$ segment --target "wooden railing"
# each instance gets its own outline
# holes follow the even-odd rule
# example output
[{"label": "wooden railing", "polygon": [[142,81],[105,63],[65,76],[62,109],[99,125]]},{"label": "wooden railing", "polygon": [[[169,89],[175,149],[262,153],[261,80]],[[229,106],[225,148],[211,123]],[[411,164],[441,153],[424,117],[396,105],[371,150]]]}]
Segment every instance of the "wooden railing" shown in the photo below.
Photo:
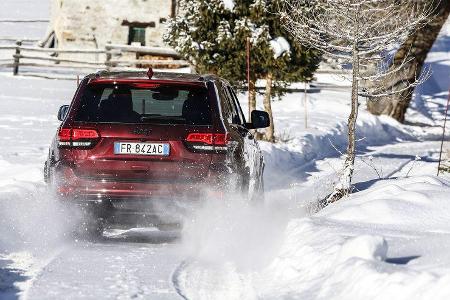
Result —
[{"label": "wooden railing", "polygon": [[140,47],[124,45],[107,44],[104,49],[61,49],[43,48],[32,46],[24,46],[23,41],[19,40],[15,44],[9,45],[0,45],[0,51],[11,51],[12,55],[8,58],[4,56],[0,56],[0,67],[11,67],[14,75],[18,75],[22,67],[60,68],[93,70],[104,69],[112,70],[117,69],[138,69],[147,68],[150,66],[160,68],[177,68],[189,66],[188,62],[181,60],[178,54],[173,49],[156,47]]}]

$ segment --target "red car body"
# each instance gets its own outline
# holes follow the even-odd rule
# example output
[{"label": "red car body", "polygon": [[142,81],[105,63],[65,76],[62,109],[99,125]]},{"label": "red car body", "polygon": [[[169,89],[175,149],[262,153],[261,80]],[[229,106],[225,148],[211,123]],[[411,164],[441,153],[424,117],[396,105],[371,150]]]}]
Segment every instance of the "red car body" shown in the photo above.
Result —
[{"label": "red car body", "polygon": [[45,166],[45,179],[60,198],[69,203],[95,203],[115,209],[134,207],[134,211],[142,211],[142,205],[153,210],[160,204],[164,206],[198,199],[204,196],[234,192],[236,188],[248,195],[255,195],[262,191],[264,163],[259,147],[250,130],[267,126],[269,121],[266,112],[256,111],[252,113],[253,123],[246,123],[234,91],[226,81],[218,77],[168,73],[154,73],[150,79],[146,72],[102,72],[85,77],[80,84],[70,105],[61,107],[58,117],[62,122],[52,143]]}]

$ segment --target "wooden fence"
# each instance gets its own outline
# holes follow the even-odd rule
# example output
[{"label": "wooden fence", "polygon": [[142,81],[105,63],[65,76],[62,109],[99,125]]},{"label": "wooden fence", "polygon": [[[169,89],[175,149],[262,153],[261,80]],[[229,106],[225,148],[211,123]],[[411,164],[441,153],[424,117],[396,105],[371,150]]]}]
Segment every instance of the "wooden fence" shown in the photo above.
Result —
[{"label": "wooden fence", "polygon": [[172,68],[189,67],[188,62],[181,60],[179,56],[173,49],[157,47],[141,47],[122,45],[107,44],[104,49],[64,49],[43,48],[24,45],[23,41],[20,40],[11,45],[0,45],[0,51],[12,51],[10,58],[0,55],[0,67],[11,67],[14,75],[18,75],[22,67],[58,68],[77,69],[95,70],[104,69],[110,70],[129,69],[141,69],[150,67],[163,68]]}]

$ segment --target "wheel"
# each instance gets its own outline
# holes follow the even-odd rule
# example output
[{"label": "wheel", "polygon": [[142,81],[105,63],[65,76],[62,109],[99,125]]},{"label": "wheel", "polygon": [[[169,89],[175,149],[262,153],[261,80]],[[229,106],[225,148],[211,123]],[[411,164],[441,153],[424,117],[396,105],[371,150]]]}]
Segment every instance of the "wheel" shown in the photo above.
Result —
[{"label": "wheel", "polygon": [[249,191],[250,195],[250,199],[253,204],[263,204],[265,200],[264,191],[264,181],[262,176],[260,176],[257,181],[254,185],[252,191]]},{"label": "wheel", "polygon": [[256,194],[259,199],[260,202],[264,202],[265,198],[265,191],[263,175],[261,175],[260,178],[257,192]]},{"label": "wheel", "polygon": [[47,185],[50,181],[50,176],[49,172],[48,161],[46,161],[45,160],[43,173],[44,177],[44,181]]},{"label": "wheel", "polygon": [[104,229],[108,219],[112,212],[112,204],[109,202],[101,202],[103,203],[85,204],[80,206],[82,215],[80,226],[76,230],[75,234],[81,238],[89,240],[97,240],[101,238],[103,234]]},{"label": "wheel", "polygon": [[248,176],[244,176],[241,181],[242,183],[239,190],[243,198],[255,204],[258,203],[263,203],[264,201],[264,184],[262,178],[257,179],[252,182],[252,181]]},{"label": "wheel", "polygon": [[159,231],[176,231],[181,232],[182,228],[182,225],[180,223],[176,223],[168,224],[160,223],[162,224],[156,224],[156,228],[157,227]]},{"label": "wheel", "polygon": [[82,232],[77,232],[81,238],[93,241],[99,240],[103,235],[103,233],[105,226],[105,220],[104,220],[100,218],[91,218],[93,219],[89,219],[82,222],[82,226],[80,227],[80,231]]},{"label": "wheel", "polygon": [[248,175],[247,174],[242,177],[241,182],[240,190],[241,194],[245,197],[249,197],[250,195],[250,180]]}]

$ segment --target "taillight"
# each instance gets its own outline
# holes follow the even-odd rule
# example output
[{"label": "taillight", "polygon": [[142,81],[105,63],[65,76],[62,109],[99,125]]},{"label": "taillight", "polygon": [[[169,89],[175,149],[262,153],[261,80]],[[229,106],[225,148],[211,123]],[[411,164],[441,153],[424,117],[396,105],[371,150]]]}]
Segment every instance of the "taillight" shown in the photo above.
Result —
[{"label": "taillight", "polygon": [[215,134],[214,137],[214,145],[219,146],[223,146],[227,144],[227,135],[225,134]]},{"label": "taillight", "polygon": [[98,132],[94,129],[73,129],[61,128],[58,133],[58,145],[61,147],[77,147],[88,148],[93,146],[97,142],[100,137]]},{"label": "taillight", "polygon": [[186,143],[188,147],[193,150],[202,151],[227,151],[227,134],[217,133],[189,133],[186,139]]},{"label": "taillight", "polygon": [[213,134],[211,133],[191,133],[187,136],[186,140],[187,142],[196,143],[204,143],[209,145],[213,145]]},{"label": "taillight", "polygon": [[72,140],[92,139],[97,139],[99,136],[98,132],[96,130],[88,129],[73,129],[72,132]]},{"label": "taillight", "polygon": [[58,133],[58,138],[59,146],[70,146],[71,133],[71,129],[66,129],[62,128],[64,129],[60,129]]}]

